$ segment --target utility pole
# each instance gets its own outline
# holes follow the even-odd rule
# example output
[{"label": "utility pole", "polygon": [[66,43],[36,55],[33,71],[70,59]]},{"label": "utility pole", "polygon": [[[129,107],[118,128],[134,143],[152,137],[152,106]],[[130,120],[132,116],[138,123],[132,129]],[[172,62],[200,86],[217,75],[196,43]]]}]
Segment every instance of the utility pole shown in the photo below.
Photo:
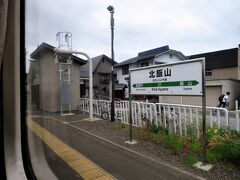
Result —
[{"label": "utility pole", "polygon": [[114,47],[113,49],[114,41],[114,20],[113,16],[114,12],[114,7],[110,5],[111,6],[107,6],[109,7],[107,8],[111,15],[110,18],[111,34],[111,57],[112,61],[111,74],[111,82],[112,86],[111,90],[112,94],[111,99],[111,122],[115,121],[114,120],[114,113],[115,115],[114,110],[114,74],[113,70],[114,62]]}]

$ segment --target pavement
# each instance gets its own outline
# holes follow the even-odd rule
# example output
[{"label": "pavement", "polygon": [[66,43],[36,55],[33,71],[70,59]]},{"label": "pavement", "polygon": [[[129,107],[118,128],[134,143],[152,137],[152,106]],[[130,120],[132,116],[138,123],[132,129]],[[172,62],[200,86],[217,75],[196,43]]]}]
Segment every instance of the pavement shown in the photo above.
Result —
[{"label": "pavement", "polygon": [[[52,135],[67,146],[83,156],[86,159],[90,161],[105,172],[116,179],[204,179],[202,177],[181,169],[155,159],[123,146],[117,143],[88,131],[83,129],[77,125],[79,120],[79,122],[86,121],[87,115],[77,114],[71,117],[63,117],[55,114],[43,113],[35,112],[31,112],[31,120],[46,131],[45,135],[50,133]],[[86,178],[87,171],[79,170],[79,172],[71,166],[73,157],[69,156],[65,160],[57,150],[61,151],[60,145],[52,145],[54,140],[49,140],[49,144],[42,138],[47,135],[42,137],[36,134],[33,129],[29,128],[29,135],[34,137],[35,141],[42,142],[46,160],[47,160],[48,164],[55,175],[59,179],[92,179],[90,178]],[[75,158],[74,161],[79,164],[78,168],[83,166],[85,164]],[[64,152],[62,156],[66,156]]]}]

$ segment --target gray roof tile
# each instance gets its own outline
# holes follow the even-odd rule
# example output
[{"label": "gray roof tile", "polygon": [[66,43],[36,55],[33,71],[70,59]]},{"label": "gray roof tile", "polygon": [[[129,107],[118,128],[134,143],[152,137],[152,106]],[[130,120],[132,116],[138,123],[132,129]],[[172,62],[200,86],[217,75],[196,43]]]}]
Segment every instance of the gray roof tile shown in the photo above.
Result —
[{"label": "gray roof tile", "polygon": [[128,59],[122,62],[115,65],[114,67],[118,67],[126,65],[132,64],[138,61],[140,61],[146,59],[151,59],[157,57],[159,55],[163,54],[167,52],[171,52],[178,53],[180,56],[181,54],[182,59],[187,59],[187,57],[186,57],[180,52],[175,50],[169,49],[169,46],[167,45],[165,46],[160,47],[153,49],[148,50],[146,51],[140,52],[139,51],[138,56]]}]

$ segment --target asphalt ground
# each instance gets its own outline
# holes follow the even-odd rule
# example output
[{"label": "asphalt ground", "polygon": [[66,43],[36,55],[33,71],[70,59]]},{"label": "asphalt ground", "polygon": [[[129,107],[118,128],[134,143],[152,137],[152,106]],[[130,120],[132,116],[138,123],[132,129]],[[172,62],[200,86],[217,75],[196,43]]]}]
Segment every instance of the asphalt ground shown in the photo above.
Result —
[{"label": "asphalt ground", "polygon": [[[32,117],[33,121],[36,122],[61,140],[69,146],[79,152],[105,170],[117,179],[193,179],[193,177],[180,172],[158,163],[142,157],[129,151],[123,149],[110,143],[105,142],[100,139],[73,128],[64,123],[59,121],[55,121],[51,118],[37,117]],[[44,145],[44,151],[49,165],[55,174],[59,179],[80,179],[76,172],[69,167],[68,167],[67,163],[62,160],[53,152],[49,146]]]}]

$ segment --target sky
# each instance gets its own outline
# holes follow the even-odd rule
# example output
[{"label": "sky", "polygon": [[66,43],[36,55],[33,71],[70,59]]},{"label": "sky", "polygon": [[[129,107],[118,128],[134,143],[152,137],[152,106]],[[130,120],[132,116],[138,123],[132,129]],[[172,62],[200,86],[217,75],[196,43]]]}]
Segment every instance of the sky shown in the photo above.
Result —
[{"label": "sky", "polygon": [[45,42],[54,46],[58,46],[58,42],[56,39],[56,34],[61,31],[68,31],[72,33],[72,41],[73,49],[86,52],[90,57],[94,57],[103,54],[111,57],[111,43],[110,14],[106,7],[113,5],[115,10],[114,15],[115,24],[114,31],[114,43],[115,61],[120,62],[136,56],[139,52],[148,50],[167,45],[172,49],[180,51],[185,55],[190,55],[238,47],[240,43],[240,1],[234,0],[199,0],[197,1],[189,0],[111,0],[42,0],[38,1],[34,0],[26,0],[26,38],[27,60],[32,52],[43,42]]}]

